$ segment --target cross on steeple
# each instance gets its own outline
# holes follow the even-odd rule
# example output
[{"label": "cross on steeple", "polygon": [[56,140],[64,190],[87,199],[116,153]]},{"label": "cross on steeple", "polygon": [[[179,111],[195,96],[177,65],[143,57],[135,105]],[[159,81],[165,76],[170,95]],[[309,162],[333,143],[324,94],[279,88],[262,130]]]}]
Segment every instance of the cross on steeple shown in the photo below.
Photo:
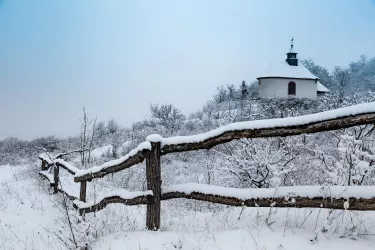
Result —
[{"label": "cross on steeple", "polygon": [[291,45],[290,50],[287,54],[287,60],[286,58],[287,63],[291,66],[298,66],[298,61],[297,54],[294,50],[293,48],[294,46],[294,38],[292,37],[291,41]]},{"label": "cross on steeple", "polygon": [[291,47],[290,51],[294,50],[293,49],[293,44],[294,38],[292,36],[291,43]]}]

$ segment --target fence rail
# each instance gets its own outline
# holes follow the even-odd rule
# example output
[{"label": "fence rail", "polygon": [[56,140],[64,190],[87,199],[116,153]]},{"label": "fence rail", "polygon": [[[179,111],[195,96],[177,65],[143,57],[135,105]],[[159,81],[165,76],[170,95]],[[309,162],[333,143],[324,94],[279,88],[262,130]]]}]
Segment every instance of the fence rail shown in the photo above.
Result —
[{"label": "fence rail", "polygon": [[[289,206],[298,207],[309,207],[343,209],[362,210],[375,210],[375,187],[369,191],[367,187],[355,187],[357,192],[352,192],[354,187],[341,187],[346,196],[336,195],[325,196],[318,192],[311,195],[298,194],[297,190],[303,190],[303,187],[294,187],[293,192],[280,196],[238,197],[236,193],[243,193],[241,189],[234,190],[229,188],[217,187],[213,190],[207,187],[202,189],[202,185],[190,187],[188,193],[183,189],[168,188],[163,192],[161,185],[161,166],[160,162],[161,156],[171,153],[208,149],[220,144],[226,143],[236,139],[247,138],[272,137],[281,137],[334,130],[375,123],[375,103],[367,103],[310,115],[288,118],[264,120],[248,122],[234,123],[199,135],[164,138],[156,135],[149,136],[146,142],[141,143],[138,147],[125,156],[121,158],[87,170],[74,171],[75,168],[62,160],[53,160],[55,181],[55,189],[58,190],[58,184],[59,167],[67,169],[70,173],[75,174],[74,181],[81,183],[79,200],[74,203],[81,213],[88,213],[100,210],[112,203],[121,203],[127,205],[134,205],[147,204],[147,215],[146,222],[148,230],[158,230],[160,226],[160,201],[178,198],[185,198],[235,206],[285,207]],[[105,197],[98,203],[86,203],[86,194],[87,182],[97,178],[101,178],[109,174],[121,171],[146,160],[147,195],[143,194],[138,196],[126,197],[115,195]],[[52,163],[40,156],[42,163],[42,171]],[[293,200],[285,199],[291,195]],[[260,189],[251,189],[250,193]],[[219,194],[214,190],[221,190]],[[316,189],[321,187],[312,187]]]},{"label": "fence rail", "polygon": [[108,165],[108,167],[104,167],[98,171],[88,172],[88,173],[81,176],[75,176],[74,179],[75,182],[90,181],[96,178],[101,178],[109,174],[112,174],[123,170],[131,167],[135,165],[143,162],[147,157],[150,151],[149,149],[141,149],[141,151],[139,151],[133,155],[128,157],[126,160],[118,164],[112,165]]},{"label": "fence rail", "polygon": [[[236,197],[221,196],[216,194],[202,193],[198,191],[189,193],[179,192],[174,192],[162,193],[160,200],[167,200],[181,198],[190,199],[209,202],[218,204],[242,207],[273,207],[316,208],[345,209],[344,202],[348,202],[350,210],[364,211],[369,210],[375,210],[375,198],[362,198],[342,196],[331,196],[325,197],[320,194],[315,197],[309,197],[293,196],[293,194],[290,194],[283,197],[268,197],[249,199],[240,199]],[[76,201],[74,205],[76,209],[79,209],[86,213],[96,212],[105,208],[108,204],[119,203],[126,205],[139,205],[150,204],[149,200],[154,196],[150,195],[143,195],[135,197],[131,199],[125,199],[117,195],[107,197],[94,204],[81,203]],[[375,197],[375,190],[371,194]]]}]

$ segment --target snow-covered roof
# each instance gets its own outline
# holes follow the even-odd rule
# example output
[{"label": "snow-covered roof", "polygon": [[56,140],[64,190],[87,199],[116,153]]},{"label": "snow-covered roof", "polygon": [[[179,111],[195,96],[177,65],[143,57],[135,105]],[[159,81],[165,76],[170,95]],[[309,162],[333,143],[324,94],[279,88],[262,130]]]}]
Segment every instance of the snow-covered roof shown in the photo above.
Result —
[{"label": "snow-covered roof", "polygon": [[290,66],[286,61],[283,61],[279,62],[274,62],[269,64],[269,66],[263,75],[262,75],[257,79],[264,78],[273,77],[278,78],[276,77],[288,78],[301,79],[299,78],[306,79],[318,79],[318,77],[317,77],[310,72],[302,63],[299,63],[298,66]]},{"label": "snow-covered roof", "polygon": [[320,92],[329,92],[329,90],[322,84],[318,81],[317,84],[317,91]]}]

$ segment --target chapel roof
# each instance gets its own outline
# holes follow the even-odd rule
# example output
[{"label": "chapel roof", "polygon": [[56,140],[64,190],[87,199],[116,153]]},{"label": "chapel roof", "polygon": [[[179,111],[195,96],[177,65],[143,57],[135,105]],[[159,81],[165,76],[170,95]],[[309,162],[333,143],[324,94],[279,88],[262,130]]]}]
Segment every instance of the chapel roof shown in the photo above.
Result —
[{"label": "chapel roof", "polygon": [[315,80],[319,79],[319,78],[312,74],[303,64],[299,64],[298,66],[293,66],[289,65],[286,61],[283,61],[279,62],[271,62],[266,70],[258,79],[265,78],[282,78],[303,79],[315,79]]},{"label": "chapel roof", "polygon": [[330,91],[328,90],[330,89],[328,89],[322,84],[318,81],[317,84],[317,92],[325,93]]}]

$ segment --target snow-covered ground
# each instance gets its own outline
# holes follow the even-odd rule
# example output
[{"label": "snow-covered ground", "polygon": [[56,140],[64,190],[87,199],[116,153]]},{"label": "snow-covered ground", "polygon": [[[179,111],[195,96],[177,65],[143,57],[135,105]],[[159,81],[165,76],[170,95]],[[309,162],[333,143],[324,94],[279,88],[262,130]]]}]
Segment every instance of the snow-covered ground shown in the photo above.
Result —
[{"label": "snow-covered ground", "polygon": [[[246,249],[257,250],[280,249],[295,250],[306,249],[317,250],[328,249],[332,250],[363,249],[375,249],[375,238],[361,238],[345,231],[345,227],[349,228],[351,215],[354,223],[367,219],[370,213],[365,213],[363,218],[352,215],[348,212],[336,211],[331,215],[336,218],[331,225],[329,232],[325,236],[321,231],[322,226],[328,214],[328,210],[322,210],[319,214],[319,210],[301,209],[273,209],[270,216],[270,209],[259,209],[249,208],[245,209],[220,206],[211,208],[211,212],[185,212],[182,206],[176,207],[174,201],[164,205],[162,220],[164,225],[161,232],[142,232],[140,228],[134,228],[135,232],[121,232],[102,237],[93,245],[93,249],[153,249],[157,250],[170,249],[229,249]],[[369,227],[374,226],[374,218],[372,213],[372,222],[367,221]],[[132,208],[129,213],[133,218]]]},{"label": "snow-covered ground", "polygon": [[55,197],[49,194],[48,185],[45,185],[46,181],[31,176],[38,173],[36,171],[32,171],[30,166],[0,166],[0,249],[46,249],[50,248],[59,249],[65,249],[53,234],[56,228],[56,220],[62,215],[56,205]]},{"label": "snow-covered ground", "polygon": [[[130,207],[122,205],[113,204],[94,214],[86,214],[86,223],[77,224],[75,218],[77,212],[71,208],[71,202],[69,202],[70,215],[72,216],[73,227],[79,229],[86,228],[92,237],[82,237],[78,232],[75,237],[79,241],[87,240],[93,249],[153,249],[157,250],[182,249],[209,249],[294,250],[300,249],[313,250],[339,250],[360,249],[366,250],[375,249],[375,212],[365,212],[335,211],[316,209],[239,208],[210,204],[189,200],[172,200],[162,202],[162,230],[158,232],[149,232],[145,230],[145,206],[138,206]],[[64,223],[66,216],[62,203],[62,194],[53,195],[47,181],[38,176],[38,166],[0,166],[0,249],[67,249],[63,241],[68,242],[71,237],[68,225]],[[66,179],[69,175],[64,175],[62,185],[68,186],[70,182]],[[94,181],[89,185],[94,185]]]},{"label": "snow-covered ground", "polygon": [[355,241],[347,239],[336,240],[328,239],[323,239],[313,244],[310,240],[313,236],[302,231],[283,235],[282,231],[271,232],[268,230],[257,231],[243,230],[234,230],[210,233],[200,233],[190,234],[184,233],[166,232],[142,233],[138,232],[112,235],[102,238],[99,242],[95,244],[94,249],[109,249],[113,250],[122,249],[162,250],[169,249],[177,249],[196,250],[200,249],[215,250],[219,249],[236,250],[269,250],[299,250],[303,249],[308,250],[340,250],[359,249],[363,250],[370,249],[374,249],[374,243],[370,243],[365,241]]}]

